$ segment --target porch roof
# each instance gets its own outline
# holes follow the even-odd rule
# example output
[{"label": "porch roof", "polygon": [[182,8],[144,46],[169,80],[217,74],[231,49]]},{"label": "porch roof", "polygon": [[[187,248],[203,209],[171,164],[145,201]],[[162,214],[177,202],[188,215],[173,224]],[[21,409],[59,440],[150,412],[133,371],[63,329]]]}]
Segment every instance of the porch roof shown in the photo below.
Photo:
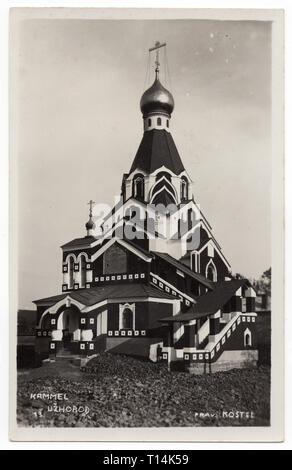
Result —
[{"label": "porch roof", "polygon": [[36,305],[51,306],[68,296],[86,306],[91,306],[104,300],[109,299],[126,298],[124,299],[139,298],[148,298],[150,297],[168,299],[175,299],[177,298],[154,287],[141,283],[122,283],[120,284],[114,284],[99,286],[88,289],[82,289],[75,291],[69,291],[60,295],[40,299],[33,301]]},{"label": "porch roof", "polygon": [[184,313],[180,313],[176,315],[163,318],[158,321],[165,322],[186,322],[203,317],[208,316],[215,313],[228,302],[232,296],[237,290],[249,281],[246,279],[233,279],[233,280],[214,283],[215,289],[212,291],[206,294],[196,298],[197,303],[193,305]]}]

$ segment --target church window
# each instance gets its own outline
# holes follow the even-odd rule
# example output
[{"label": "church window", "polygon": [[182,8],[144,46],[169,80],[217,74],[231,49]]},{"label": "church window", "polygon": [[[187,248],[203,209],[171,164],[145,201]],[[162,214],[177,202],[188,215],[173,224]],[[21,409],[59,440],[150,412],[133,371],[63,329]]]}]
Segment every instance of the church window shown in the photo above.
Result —
[{"label": "church window", "polygon": [[188,219],[188,230],[190,230],[193,226],[193,211],[191,207],[190,209],[188,209],[187,217]]},{"label": "church window", "polygon": [[162,122],[160,117],[158,117],[157,120],[157,125],[160,126],[161,126]]},{"label": "church window", "polygon": [[134,177],[133,184],[133,195],[138,199],[144,199],[144,176],[139,174]]},{"label": "church window", "polygon": [[132,329],[133,327],[133,312],[128,308],[126,308],[123,312],[123,320],[122,325],[123,329]]},{"label": "church window", "polygon": [[214,274],[213,267],[211,266],[209,266],[207,272],[207,278],[213,281]]},{"label": "church window", "polygon": [[148,119],[148,126],[151,127],[151,119]]},{"label": "church window", "polygon": [[119,329],[122,330],[135,330],[135,304],[131,304],[125,303],[127,304],[120,304],[119,309]]},{"label": "church window", "polygon": [[244,345],[245,347],[249,347],[253,345],[252,344],[251,333],[249,329],[247,329],[246,331],[245,329],[244,336]]},{"label": "church window", "polygon": [[68,264],[69,278],[69,288],[73,288],[74,278],[74,260],[72,256],[71,257],[70,255]]},{"label": "church window", "polygon": [[186,178],[184,177],[182,177],[181,184],[181,200],[184,201],[188,200],[188,183]]},{"label": "church window", "polygon": [[212,260],[210,260],[206,267],[206,272],[205,274],[207,278],[208,279],[214,282],[218,281],[217,280],[217,271],[215,266]]},{"label": "church window", "polygon": [[81,287],[84,287],[86,282],[86,262],[85,257],[86,256],[82,255],[80,261],[81,259]]}]

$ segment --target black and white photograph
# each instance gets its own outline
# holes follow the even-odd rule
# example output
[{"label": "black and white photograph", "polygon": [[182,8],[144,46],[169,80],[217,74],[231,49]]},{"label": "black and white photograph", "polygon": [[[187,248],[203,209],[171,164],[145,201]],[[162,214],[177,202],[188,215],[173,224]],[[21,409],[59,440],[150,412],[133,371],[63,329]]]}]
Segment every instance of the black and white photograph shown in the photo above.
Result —
[{"label": "black and white photograph", "polygon": [[[281,66],[281,30],[283,19],[280,10],[239,12],[161,11],[112,11],[93,9],[36,9],[17,8],[10,11],[10,136],[12,255],[11,334],[15,358],[12,400],[11,437],[44,439],[46,430],[53,441],[61,430],[82,441],[82,432],[90,429],[91,439],[106,440],[112,430],[116,439],[126,440],[128,435],[140,440],[143,430],[150,432],[144,441],[161,432],[159,440],[180,440],[179,433],[189,430],[188,440],[205,439],[215,431],[218,441],[228,429],[230,438],[238,439],[242,430],[253,440],[273,436],[281,440],[281,390],[273,392],[281,383],[282,359],[278,333],[283,321],[283,252],[283,233],[281,128],[276,140],[274,104],[283,70],[274,71],[276,53]],[[278,395],[276,409],[272,401]]]}]

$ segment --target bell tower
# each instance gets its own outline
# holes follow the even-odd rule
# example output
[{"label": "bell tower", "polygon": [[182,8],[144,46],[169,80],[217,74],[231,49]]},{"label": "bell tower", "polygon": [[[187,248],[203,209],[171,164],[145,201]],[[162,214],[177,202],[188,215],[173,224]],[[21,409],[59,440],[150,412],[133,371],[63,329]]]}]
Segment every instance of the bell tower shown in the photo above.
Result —
[{"label": "bell tower", "polygon": [[192,200],[192,182],[185,169],[171,134],[170,129],[170,122],[174,107],[174,99],[172,93],[163,86],[160,80],[160,62],[159,53],[164,47],[165,55],[165,60],[167,64],[166,53],[166,43],[156,42],[154,47],[149,49],[149,54],[155,51],[155,75],[154,82],[142,95],[140,102],[140,109],[142,113],[144,131],[142,139],[129,173],[124,176],[122,187],[122,195],[124,202],[132,198],[147,204],[168,206],[169,204],[178,206]]}]

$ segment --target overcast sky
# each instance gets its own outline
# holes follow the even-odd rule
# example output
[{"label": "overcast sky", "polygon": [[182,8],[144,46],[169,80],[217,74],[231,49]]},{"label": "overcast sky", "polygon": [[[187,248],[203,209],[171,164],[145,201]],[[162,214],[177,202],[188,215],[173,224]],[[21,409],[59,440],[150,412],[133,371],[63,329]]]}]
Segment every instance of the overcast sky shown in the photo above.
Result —
[{"label": "overcast sky", "polygon": [[[194,196],[213,228],[214,233],[234,271],[256,278],[271,265],[270,242],[270,173],[271,167],[270,116],[270,46],[271,36],[270,23],[252,22],[184,20],[174,21],[27,20],[21,23],[17,67],[18,84],[17,89],[18,102],[16,119],[19,132],[17,144],[19,224],[19,308],[32,308],[31,300],[60,293],[62,281],[60,245],[74,238],[85,235],[89,199],[112,204],[114,195],[119,194],[123,173],[128,172],[142,137],[142,119],[139,104],[144,85],[149,48],[158,40],[167,42],[167,53],[171,80],[166,83],[174,95],[175,107],[171,122],[171,131],[184,165],[194,182]],[[150,83],[154,77],[154,68],[151,68]]]}]

